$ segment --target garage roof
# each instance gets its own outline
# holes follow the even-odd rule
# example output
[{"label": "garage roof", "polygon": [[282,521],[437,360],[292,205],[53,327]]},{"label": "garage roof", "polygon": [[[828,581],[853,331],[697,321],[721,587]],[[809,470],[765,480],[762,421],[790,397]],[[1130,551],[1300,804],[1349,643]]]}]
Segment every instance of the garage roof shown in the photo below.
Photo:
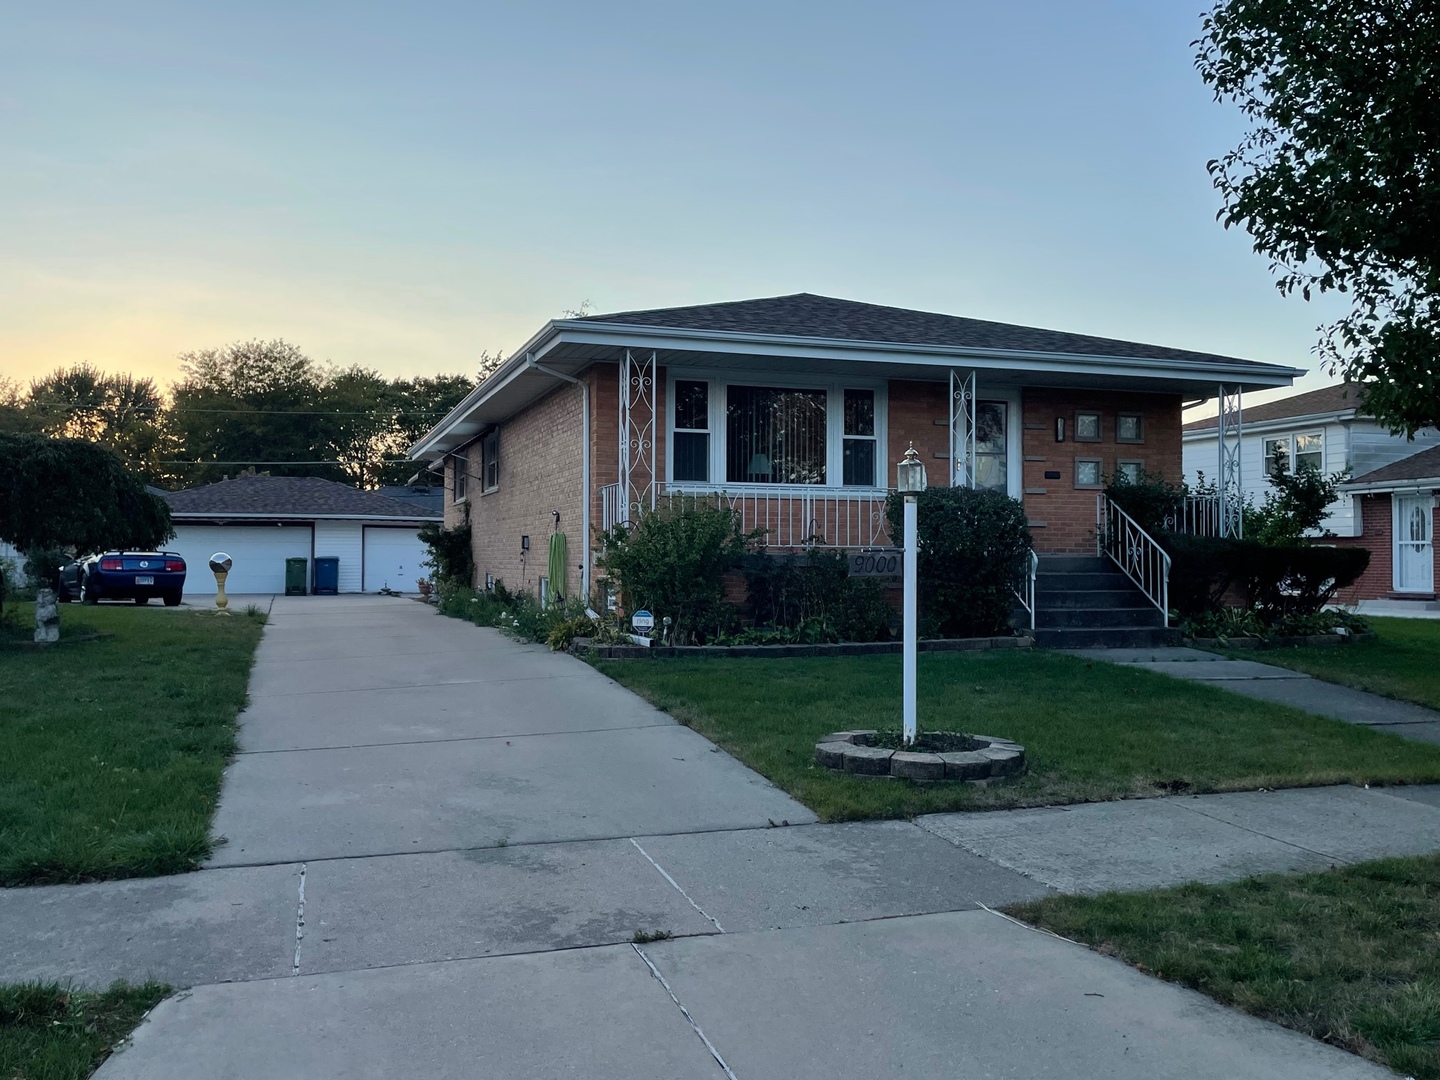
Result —
[{"label": "garage roof", "polygon": [[174,518],[261,517],[274,519],[291,518],[307,520],[333,518],[353,519],[364,518],[410,521],[440,520],[442,513],[426,506],[410,504],[376,493],[317,477],[247,476],[164,494]]}]

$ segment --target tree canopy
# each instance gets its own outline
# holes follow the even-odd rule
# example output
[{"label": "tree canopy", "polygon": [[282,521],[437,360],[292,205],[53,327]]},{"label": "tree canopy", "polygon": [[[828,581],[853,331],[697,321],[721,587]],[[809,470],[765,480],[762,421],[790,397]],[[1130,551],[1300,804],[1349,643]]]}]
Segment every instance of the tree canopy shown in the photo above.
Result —
[{"label": "tree canopy", "polygon": [[1226,226],[1241,225],[1252,235],[1255,251],[1270,258],[1281,292],[1306,297],[1334,290],[1351,296],[1350,312],[1322,330],[1319,355],[1350,380],[1367,383],[1365,409],[1401,433],[1440,423],[1440,6],[1432,0],[1222,0],[1205,16],[1195,65],[1218,99],[1236,102],[1252,127],[1240,144],[1208,167],[1225,204],[1219,216]]},{"label": "tree canopy", "polygon": [[168,506],[162,498],[152,495],[114,451],[92,442],[32,434],[0,434],[0,538],[13,544],[22,551],[69,547],[85,553],[112,548],[154,549],[173,535]]}]

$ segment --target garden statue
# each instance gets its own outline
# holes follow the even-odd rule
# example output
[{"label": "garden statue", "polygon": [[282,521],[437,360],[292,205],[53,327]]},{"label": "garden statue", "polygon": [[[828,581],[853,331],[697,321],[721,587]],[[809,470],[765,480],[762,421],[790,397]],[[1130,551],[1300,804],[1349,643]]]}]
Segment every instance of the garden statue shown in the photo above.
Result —
[{"label": "garden statue", "polygon": [[233,561],[227,553],[217,552],[210,557],[209,566],[215,577],[217,588],[215,603],[220,613],[229,614],[225,610],[228,606],[228,600],[224,587],[228,573],[232,567]]},{"label": "garden statue", "polygon": [[54,589],[47,586],[39,588],[36,595],[34,642],[43,644],[56,643],[59,638],[59,611],[57,595]]}]

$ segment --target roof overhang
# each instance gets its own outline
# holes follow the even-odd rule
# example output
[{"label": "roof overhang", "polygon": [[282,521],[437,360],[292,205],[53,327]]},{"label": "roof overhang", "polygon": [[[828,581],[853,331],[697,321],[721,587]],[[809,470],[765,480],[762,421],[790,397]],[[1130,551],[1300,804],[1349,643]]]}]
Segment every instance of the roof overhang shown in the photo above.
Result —
[{"label": "roof overhang", "polygon": [[[1248,433],[1273,431],[1319,424],[1340,422],[1352,419],[1359,413],[1357,408],[1285,417],[1253,422],[1244,420],[1242,411],[1242,430]],[[1182,440],[1217,437],[1218,426],[1209,427],[1182,431]]]},{"label": "roof overhang", "polygon": [[394,517],[390,516],[273,512],[171,511],[172,522],[184,524],[218,524],[265,521],[305,523],[317,521],[357,521],[371,524],[420,525],[430,522],[440,523],[443,519],[439,516]]},{"label": "roof overhang", "polygon": [[1178,393],[1189,399],[1214,397],[1219,383],[1249,391],[1288,387],[1305,369],[1222,358],[1172,360],[1098,355],[905,344],[797,336],[672,329],[586,320],[552,320],[409,450],[409,457],[435,463],[548,393],[594,363],[619,361],[627,350],[655,353],[660,366],[773,372],[780,360],[791,373],[941,380],[949,369],[962,368],[984,373],[986,384],[1108,389]]},{"label": "roof overhang", "polygon": [[1352,482],[1340,485],[1339,490],[1346,495],[1387,494],[1430,494],[1440,488],[1440,477],[1369,482]]}]

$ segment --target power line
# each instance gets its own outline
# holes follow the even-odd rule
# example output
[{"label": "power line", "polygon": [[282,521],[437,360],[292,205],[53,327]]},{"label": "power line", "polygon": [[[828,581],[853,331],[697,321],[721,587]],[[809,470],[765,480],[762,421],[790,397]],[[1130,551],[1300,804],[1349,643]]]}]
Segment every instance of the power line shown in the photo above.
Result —
[{"label": "power line", "polygon": [[306,465],[334,465],[339,466],[409,464],[413,463],[413,459],[403,458],[401,459],[382,459],[372,462],[346,462],[335,460],[271,461],[249,460],[196,460],[162,459],[157,460],[152,464],[167,465],[192,465],[197,466],[220,465],[256,465],[279,466]]}]

